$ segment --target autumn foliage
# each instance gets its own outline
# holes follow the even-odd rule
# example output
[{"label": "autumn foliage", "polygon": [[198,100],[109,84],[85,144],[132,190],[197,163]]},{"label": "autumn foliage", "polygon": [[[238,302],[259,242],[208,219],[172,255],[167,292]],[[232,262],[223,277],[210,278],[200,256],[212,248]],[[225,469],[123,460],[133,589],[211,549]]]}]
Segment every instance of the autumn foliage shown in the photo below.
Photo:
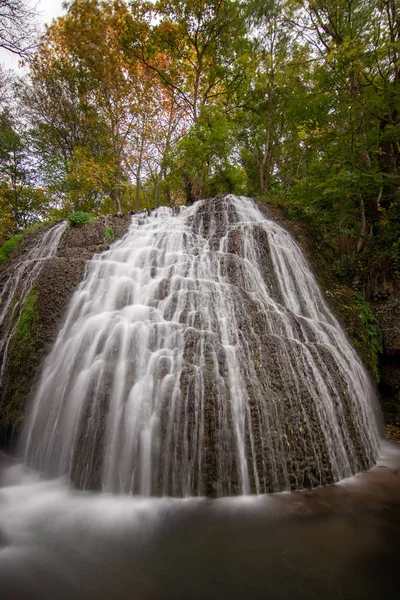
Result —
[{"label": "autumn foliage", "polygon": [[343,259],[339,266],[343,276],[354,280],[361,269],[378,275],[382,269],[400,273],[399,243],[400,69],[400,0],[251,0],[245,3],[232,0],[159,0],[155,2],[112,0],[76,0],[69,2],[66,14],[50,24],[29,60],[29,73],[12,85],[4,70],[0,72],[0,235],[5,238],[42,218],[67,216],[77,210],[96,214],[185,202],[227,191],[262,197],[284,207],[289,216],[310,222]]}]

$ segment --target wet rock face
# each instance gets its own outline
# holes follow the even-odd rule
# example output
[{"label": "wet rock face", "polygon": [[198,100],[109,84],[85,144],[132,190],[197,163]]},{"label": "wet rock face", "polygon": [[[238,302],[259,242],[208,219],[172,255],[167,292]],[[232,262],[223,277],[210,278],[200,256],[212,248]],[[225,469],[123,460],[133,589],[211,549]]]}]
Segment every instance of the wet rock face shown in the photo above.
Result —
[{"label": "wet rock face", "polygon": [[[111,227],[116,240],[127,231],[130,221],[130,214],[103,217],[82,228],[65,227],[58,239],[53,239],[54,248],[49,252],[46,248],[42,251],[44,237],[52,235],[53,230],[60,225],[40,228],[25,235],[8,259],[0,268],[0,289],[8,291],[0,296],[0,313],[5,308],[6,314],[3,325],[0,329],[0,339],[5,340],[12,333],[22,309],[25,297],[34,293],[37,316],[30,325],[25,340],[16,339],[11,336],[7,351],[0,352],[0,360],[2,371],[0,382],[0,447],[11,448],[17,439],[29,394],[43,360],[54,340],[71,296],[83,278],[87,262],[96,253],[104,251],[109,245],[105,238],[105,227]],[[11,281],[15,282],[15,290],[6,289],[6,284]],[[5,306],[8,298],[10,306]]]},{"label": "wet rock face", "polygon": [[136,494],[177,496],[198,495],[217,496],[280,491],[325,485],[370,467],[377,456],[378,436],[373,404],[374,393],[365,369],[329,310],[301,252],[289,234],[264,216],[250,199],[226,196],[181,208],[178,213],[164,207],[148,215],[135,215],[126,238],[88,263],[85,278],[72,298],[60,333],[44,365],[24,432],[26,458],[32,465],[52,474],[66,473],[78,487]]},{"label": "wet rock face", "polygon": [[73,293],[83,278],[87,263],[93,256],[106,250],[111,244],[105,240],[105,228],[111,227],[116,240],[122,237],[126,232],[130,223],[131,215],[107,215],[83,227],[67,229],[60,244],[56,257],[48,261],[41,272],[37,287],[40,293],[39,298],[39,307],[41,318],[46,329],[53,329],[52,342],[54,338],[54,329],[59,327],[67,305]]},{"label": "wet rock face", "polygon": [[400,300],[395,299],[374,306],[374,312],[379,322],[380,327],[384,337],[384,348],[386,356],[400,356]]},{"label": "wet rock face", "polygon": [[400,426],[400,299],[393,299],[373,306],[374,313],[378,320],[383,336],[383,355],[381,358],[381,380],[380,387],[386,419],[389,424]]}]

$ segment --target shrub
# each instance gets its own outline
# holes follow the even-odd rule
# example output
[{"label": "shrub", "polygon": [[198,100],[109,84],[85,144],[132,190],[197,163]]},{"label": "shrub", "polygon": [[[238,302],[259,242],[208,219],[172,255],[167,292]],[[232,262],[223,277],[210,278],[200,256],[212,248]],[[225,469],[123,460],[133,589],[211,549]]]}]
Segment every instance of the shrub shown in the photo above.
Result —
[{"label": "shrub", "polygon": [[71,227],[81,227],[86,225],[90,223],[93,219],[92,215],[89,213],[81,211],[76,211],[69,216],[68,220]]},{"label": "shrub", "polygon": [[107,243],[108,243],[114,240],[114,231],[112,227],[110,226],[109,226],[105,228],[105,239]]},{"label": "shrub", "polygon": [[23,307],[18,320],[15,332],[15,340],[20,343],[28,341],[29,339],[32,327],[39,319],[39,315],[37,303],[38,297],[36,291],[31,291],[26,298],[24,302]]}]

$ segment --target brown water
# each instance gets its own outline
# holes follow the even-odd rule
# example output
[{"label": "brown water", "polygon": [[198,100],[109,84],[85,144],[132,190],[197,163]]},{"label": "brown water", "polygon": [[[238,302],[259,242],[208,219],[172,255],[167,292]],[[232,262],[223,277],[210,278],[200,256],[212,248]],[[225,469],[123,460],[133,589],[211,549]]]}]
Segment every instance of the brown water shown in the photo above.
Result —
[{"label": "brown water", "polygon": [[0,596],[2,600],[41,599],[183,600],[190,599],[348,599],[373,600],[399,597],[400,539],[400,446],[384,442],[380,461],[375,469],[336,485],[312,491],[233,499],[207,500],[140,499],[121,496],[84,494],[72,491],[61,481],[44,481],[23,471],[21,466],[7,466],[3,457],[0,496]]}]

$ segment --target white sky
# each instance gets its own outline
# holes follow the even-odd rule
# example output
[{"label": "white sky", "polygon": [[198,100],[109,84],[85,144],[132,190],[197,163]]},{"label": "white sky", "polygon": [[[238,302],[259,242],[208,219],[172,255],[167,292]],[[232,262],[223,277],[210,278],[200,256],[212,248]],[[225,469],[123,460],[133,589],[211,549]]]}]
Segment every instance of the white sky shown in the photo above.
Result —
[{"label": "white sky", "polygon": [[60,15],[64,12],[62,6],[63,0],[38,0],[37,3],[38,7],[38,11],[40,11],[39,19],[41,23],[45,23],[49,24],[54,18]]},{"label": "white sky", "polygon": [[[37,11],[38,15],[37,20],[42,30],[45,24],[50,24],[54,18],[64,13],[62,6],[63,0],[34,0],[30,3],[37,6]],[[4,50],[0,49],[0,62],[4,68],[10,68],[20,72],[18,64],[18,57],[14,56],[10,53]]]}]

